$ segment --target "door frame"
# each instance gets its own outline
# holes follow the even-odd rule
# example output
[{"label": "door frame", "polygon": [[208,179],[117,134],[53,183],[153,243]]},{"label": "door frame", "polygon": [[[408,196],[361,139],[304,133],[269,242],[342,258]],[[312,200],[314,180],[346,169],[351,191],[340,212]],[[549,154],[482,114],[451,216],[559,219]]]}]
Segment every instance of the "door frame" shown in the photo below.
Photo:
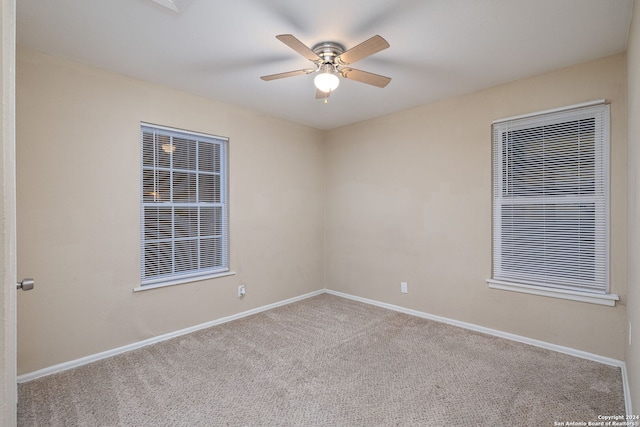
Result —
[{"label": "door frame", "polygon": [[0,388],[0,425],[13,426],[17,425],[17,364],[16,289],[17,274],[16,267],[16,232],[15,117],[15,56],[16,0],[1,0],[0,11],[2,34],[1,50],[2,62],[0,73],[0,112],[2,131],[0,132],[1,146],[0,158],[2,162],[2,171],[0,175],[0,195],[2,199],[2,212],[0,216],[0,233],[2,237],[0,270],[3,288],[0,292],[0,339],[2,346],[0,353],[0,369],[2,377]]}]

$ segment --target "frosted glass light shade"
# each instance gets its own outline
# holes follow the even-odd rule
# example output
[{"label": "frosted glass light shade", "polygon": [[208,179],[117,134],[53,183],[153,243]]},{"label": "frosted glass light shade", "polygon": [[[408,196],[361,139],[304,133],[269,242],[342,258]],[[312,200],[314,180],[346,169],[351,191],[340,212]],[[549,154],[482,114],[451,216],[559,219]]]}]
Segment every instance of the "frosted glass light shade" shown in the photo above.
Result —
[{"label": "frosted glass light shade", "polygon": [[152,0],[155,2],[163,6],[168,8],[173,11],[178,13],[182,12],[187,5],[190,0]]},{"label": "frosted glass light shade", "polygon": [[314,79],[314,83],[318,90],[325,92],[332,92],[338,87],[339,83],[339,78],[334,74],[330,72],[324,72],[326,73],[321,73],[317,75]]}]

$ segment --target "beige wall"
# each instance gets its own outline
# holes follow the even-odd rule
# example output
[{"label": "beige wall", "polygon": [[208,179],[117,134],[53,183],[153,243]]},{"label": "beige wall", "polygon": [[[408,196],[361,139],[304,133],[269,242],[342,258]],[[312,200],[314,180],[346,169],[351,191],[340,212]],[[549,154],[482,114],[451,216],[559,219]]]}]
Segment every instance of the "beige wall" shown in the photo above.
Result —
[{"label": "beige wall", "polygon": [[[326,232],[325,249],[326,287],[339,291],[619,359],[624,358],[627,296],[626,283],[626,64],[624,54],[409,110],[329,132],[326,140],[327,171]],[[622,298],[616,308],[490,289],[485,282],[491,273],[491,124],[493,120],[603,98],[611,102],[611,289]],[[400,291],[400,281],[408,281],[409,293],[403,296]]]},{"label": "beige wall", "polygon": [[[18,260],[19,274],[36,277],[37,290],[21,295],[18,308],[18,373],[26,373],[317,290],[323,289],[323,198],[324,178],[323,133],[306,127],[66,61],[35,52],[19,51],[17,64]],[[235,276],[134,293],[132,289],[139,285],[139,245],[140,121],[230,137],[231,267]],[[236,298],[238,284],[246,284],[248,294],[242,299]]]},{"label": "beige wall", "polygon": [[627,345],[626,357],[632,400],[633,409],[636,414],[640,413],[640,119],[640,0],[635,0],[631,31],[628,46],[628,114],[629,120],[628,135],[629,145],[628,162],[629,168],[628,233],[629,245],[628,260],[628,319],[631,326],[632,346]]}]

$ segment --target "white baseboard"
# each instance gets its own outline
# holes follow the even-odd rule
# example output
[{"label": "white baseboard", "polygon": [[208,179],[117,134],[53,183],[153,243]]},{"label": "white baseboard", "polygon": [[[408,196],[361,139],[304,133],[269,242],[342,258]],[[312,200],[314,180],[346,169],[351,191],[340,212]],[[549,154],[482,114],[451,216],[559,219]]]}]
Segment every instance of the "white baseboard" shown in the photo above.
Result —
[{"label": "white baseboard", "polygon": [[624,361],[603,356],[526,337],[447,318],[391,304],[327,289],[323,289],[239,313],[187,328],[158,336],[117,348],[52,366],[36,371],[18,376],[17,383],[23,383],[64,371],[133,350],[203,329],[218,325],[302,300],[325,293],[357,301],[411,315],[459,327],[542,348],[597,362],[621,368],[626,411],[628,415],[633,414],[631,404],[630,386],[628,380],[626,365]]},{"label": "white baseboard", "polygon": [[530,345],[601,363],[621,368],[626,413],[629,415],[633,414],[631,404],[630,386],[628,380],[626,365],[624,361],[595,354],[538,340],[477,325],[431,314],[399,306],[328,289],[324,289],[326,293],[345,298],[400,312],[411,315],[471,330]]},{"label": "white baseboard", "polygon": [[292,303],[322,294],[326,291],[323,289],[318,291],[313,292],[256,308],[201,324],[169,333],[157,336],[124,346],[91,355],[52,366],[36,371],[18,376],[17,381],[19,384],[64,371],[103,359],[170,339],[203,329],[218,325]]}]

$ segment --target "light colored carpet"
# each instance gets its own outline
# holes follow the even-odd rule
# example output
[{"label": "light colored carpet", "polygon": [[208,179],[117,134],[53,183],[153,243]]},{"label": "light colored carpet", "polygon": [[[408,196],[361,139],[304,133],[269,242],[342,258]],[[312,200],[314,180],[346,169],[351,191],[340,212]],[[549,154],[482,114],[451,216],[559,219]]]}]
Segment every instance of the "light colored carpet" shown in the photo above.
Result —
[{"label": "light colored carpet", "polygon": [[598,415],[624,414],[621,369],[411,316],[327,294],[322,295],[20,385],[18,415],[18,426],[463,426],[553,426],[555,421],[596,421]]}]

